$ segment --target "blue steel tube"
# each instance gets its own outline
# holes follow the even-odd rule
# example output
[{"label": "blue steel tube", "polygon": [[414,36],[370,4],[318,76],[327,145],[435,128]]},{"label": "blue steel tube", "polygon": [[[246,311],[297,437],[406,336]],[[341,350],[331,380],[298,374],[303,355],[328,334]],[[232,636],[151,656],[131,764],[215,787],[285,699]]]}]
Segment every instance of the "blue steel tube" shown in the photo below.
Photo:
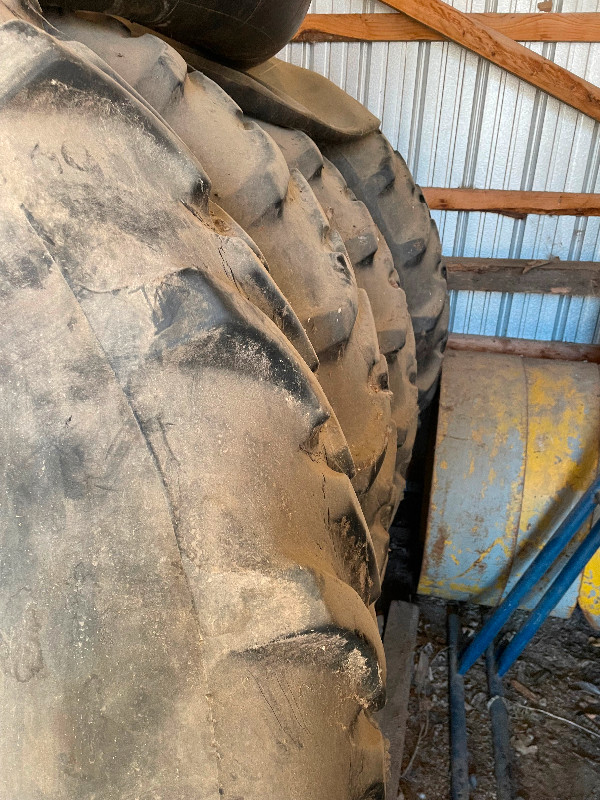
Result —
[{"label": "blue steel tube", "polygon": [[449,699],[450,733],[451,783],[451,800],[469,800],[468,752],[466,715],[464,693],[464,684],[462,676],[458,674],[458,648],[460,629],[460,622],[457,613],[453,611],[448,614],[447,624],[448,628],[448,643],[449,647],[448,656]]},{"label": "blue steel tube", "polygon": [[590,532],[567,562],[559,574],[548,588],[523,626],[508,643],[498,658],[498,675],[503,676],[512,665],[560,599],[582,571],[589,560],[600,547],[600,519],[593,526]]},{"label": "blue steel tube", "polygon": [[494,640],[522,600],[544,575],[581,527],[592,512],[599,501],[600,485],[600,476],[598,476],[560,525],[556,531],[502,602],[486,622],[479,633],[469,643],[460,659],[458,669],[459,674],[464,675]]}]

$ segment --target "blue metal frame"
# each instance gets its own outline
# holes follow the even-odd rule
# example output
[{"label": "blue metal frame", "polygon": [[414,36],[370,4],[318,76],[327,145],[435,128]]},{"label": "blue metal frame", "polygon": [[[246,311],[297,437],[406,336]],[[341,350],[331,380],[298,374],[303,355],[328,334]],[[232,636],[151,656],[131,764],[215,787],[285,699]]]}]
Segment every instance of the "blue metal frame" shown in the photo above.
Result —
[{"label": "blue metal frame", "polygon": [[451,751],[451,800],[469,800],[468,756],[466,718],[464,703],[464,675],[485,651],[490,702],[489,706],[491,723],[498,800],[513,800],[514,791],[508,717],[503,697],[502,677],[512,665],[600,546],[600,519],[596,522],[545,592],[523,626],[499,654],[494,654],[494,640],[520,603],[552,566],[600,502],[600,475],[576,504],[507,596],[492,614],[459,657],[460,619],[454,609],[448,614],[450,739]]},{"label": "blue metal frame", "polygon": [[[496,609],[480,631],[470,642],[459,660],[458,673],[464,675],[494,640],[520,603],[544,575],[579,530],[600,500],[600,475],[572,509],[557,530],[506,597]],[[570,583],[559,593],[562,583],[553,589],[559,578],[555,580],[544,597],[553,590],[547,602],[555,598],[552,609],[570,586],[578,573],[575,573]],[[579,571],[586,565],[584,561]]]},{"label": "blue metal frame", "polygon": [[594,526],[544,594],[522,627],[509,642],[500,654],[498,660],[498,675],[503,676],[508,670],[529,642],[560,599],[568,589],[600,546],[600,519]]}]

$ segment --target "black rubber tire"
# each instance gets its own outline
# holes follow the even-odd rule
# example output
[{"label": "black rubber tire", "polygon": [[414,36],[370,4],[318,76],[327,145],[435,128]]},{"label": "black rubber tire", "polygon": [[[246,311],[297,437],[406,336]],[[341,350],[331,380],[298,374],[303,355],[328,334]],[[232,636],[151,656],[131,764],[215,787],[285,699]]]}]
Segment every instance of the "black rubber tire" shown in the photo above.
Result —
[{"label": "black rubber tire", "polygon": [[214,82],[197,72],[188,73],[185,62],[168,44],[152,35],[132,37],[127,27],[103,17],[88,18],[60,15],[51,18],[64,33],[88,45],[127,81],[165,119],[199,159],[212,181],[212,199],[223,206],[260,247],[275,281],[299,317],[321,362],[318,374],[346,436],[355,466],[353,485],[361,500],[376,478],[388,447],[396,448],[391,425],[391,401],[386,360],[380,357],[370,304],[366,296],[359,298],[355,275],[340,234],[328,220],[304,176],[296,168],[290,171],[276,143],[253,121],[242,115],[238,107]]},{"label": "black rubber tire", "polygon": [[403,158],[393,148],[381,132],[375,132],[354,141],[323,144],[322,150],[340,171],[357,197],[365,203],[390,248],[401,284],[405,291],[415,336],[418,369],[417,380],[420,408],[428,405],[436,391],[446,342],[449,313],[445,271],[437,227],[431,217],[423,194],[415,183]]},{"label": "black rubber tire", "polygon": [[3,474],[2,580],[0,584],[0,663],[4,672],[0,704],[0,797],[4,800],[112,800],[129,797],[168,800],[280,800],[383,800],[384,750],[370,713],[382,703],[384,667],[377,627],[369,608],[378,594],[378,573],[368,530],[348,477],[352,463],[341,430],[316,379],[273,321],[250,301],[266,285],[275,299],[269,316],[280,318],[282,300],[251,247],[209,203],[210,181],[170,128],[83,45],[63,42],[22,20],[0,26],[0,132],[3,144],[0,203],[0,303],[3,322],[0,446]]},{"label": "black rubber tire", "polygon": [[267,61],[286,45],[299,27],[310,5],[310,0],[242,0],[188,0],[184,3],[174,0],[139,0],[118,6],[111,0],[46,0],[41,4],[45,11],[57,6],[64,9],[117,14],[153,29],[180,42],[199,47],[204,53],[222,62],[245,68]]},{"label": "black rubber tire", "polygon": [[391,250],[401,286],[405,291],[415,337],[418,367],[419,405],[424,410],[432,399],[438,385],[443,351],[446,343],[449,312],[445,272],[437,228],[430,215],[423,194],[414,181],[404,161],[378,129],[378,121],[352,97],[318,74],[275,58],[260,66],[240,72],[206,58],[190,47],[171,42],[190,65],[205,72],[231,95],[245,112],[265,122],[302,131],[315,139],[324,154],[335,164],[358,199],[364,202]]},{"label": "black rubber tire", "polygon": [[[387,562],[388,530],[403,493],[418,422],[415,346],[411,320],[389,248],[374,223],[364,203],[358,201],[335,166],[323,156],[315,143],[301,131],[282,128],[262,121],[261,125],[278,144],[290,169],[298,169],[308,181],[333,226],[341,235],[352,263],[358,286],[366,291],[372,308],[380,352],[388,363],[388,384],[392,392],[392,418],[396,431],[397,449],[389,447],[382,467],[367,493],[359,496],[371,532],[382,573]],[[320,380],[331,400],[343,390],[343,386]],[[361,418],[352,407],[349,412],[355,416],[355,424],[361,424]]]}]

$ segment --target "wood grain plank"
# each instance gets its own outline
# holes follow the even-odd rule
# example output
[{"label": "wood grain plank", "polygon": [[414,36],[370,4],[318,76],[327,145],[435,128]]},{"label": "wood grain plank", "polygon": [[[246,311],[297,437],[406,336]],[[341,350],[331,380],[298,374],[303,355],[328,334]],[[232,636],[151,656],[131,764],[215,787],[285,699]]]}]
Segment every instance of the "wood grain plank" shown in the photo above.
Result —
[{"label": "wood grain plank", "polygon": [[[443,35],[400,12],[377,14],[310,14],[306,16],[294,40],[311,42],[334,41],[448,41]],[[545,42],[600,42],[600,12],[552,13],[499,13],[489,12],[464,15],[478,21],[516,41]]]},{"label": "wood grain plank", "polygon": [[388,797],[393,798],[397,797],[402,765],[414,655],[416,644],[419,614],[417,605],[403,601],[393,601],[390,606],[384,637],[384,647],[387,665],[387,685],[386,689],[387,699],[386,704],[376,717],[382,731],[389,743],[390,766],[388,776]]},{"label": "wood grain plank", "polygon": [[600,194],[535,191],[424,187],[422,191],[430,208],[440,210],[484,211],[502,214],[518,218],[522,218],[529,214],[548,215],[600,216]]},{"label": "wood grain plank", "polygon": [[455,42],[474,52],[536,87],[596,120],[600,122],[600,89],[479,21],[468,16],[440,0],[383,0],[387,5],[406,14]]},{"label": "wood grain plank", "polygon": [[574,296],[589,296],[600,297],[600,263],[596,262],[550,260],[546,262],[516,259],[491,259],[460,257],[445,257],[448,280],[448,288],[452,290],[541,293]]},{"label": "wood grain plank", "polygon": [[563,342],[546,342],[530,340],[498,337],[491,337],[451,333],[448,339],[448,348],[454,350],[497,353],[518,355],[522,357],[574,361],[587,361],[593,363],[600,364],[600,345],[591,345]]}]

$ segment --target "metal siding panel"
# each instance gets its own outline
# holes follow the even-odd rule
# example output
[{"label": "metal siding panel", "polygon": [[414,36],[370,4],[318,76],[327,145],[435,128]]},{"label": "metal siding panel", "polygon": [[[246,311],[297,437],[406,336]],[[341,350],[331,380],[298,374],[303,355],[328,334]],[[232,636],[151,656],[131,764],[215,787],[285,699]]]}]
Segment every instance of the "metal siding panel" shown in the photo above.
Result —
[{"label": "metal siding panel", "polygon": [[577,319],[577,323],[573,337],[573,341],[584,343],[598,343],[599,340],[598,335],[600,332],[600,298],[582,298],[581,308]]},{"label": "metal siding panel", "polygon": [[503,336],[548,341],[578,342],[584,344],[600,344],[600,298],[567,297],[558,295],[544,295],[513,293],[453,291],[450,295],[451,305],[450,328],[454,333],[494,336]]}]

